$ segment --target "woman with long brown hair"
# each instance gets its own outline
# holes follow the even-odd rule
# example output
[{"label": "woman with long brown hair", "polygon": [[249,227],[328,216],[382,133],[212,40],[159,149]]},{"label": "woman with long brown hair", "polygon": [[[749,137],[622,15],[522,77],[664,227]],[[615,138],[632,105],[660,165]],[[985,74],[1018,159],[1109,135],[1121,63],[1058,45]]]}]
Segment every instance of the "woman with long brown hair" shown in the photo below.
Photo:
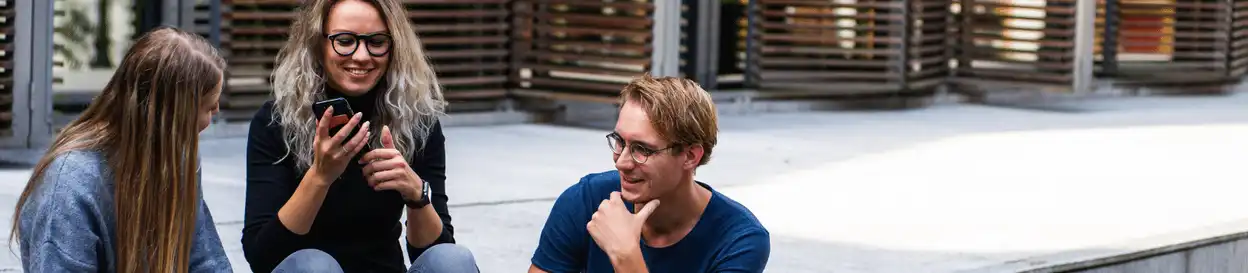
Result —
[{"label": "woman with long brown hair", "polygon": [[[253,272],[478,272],[470,250],[454,244],[453,229],[447,205],[444,138],[438,119],[443,115],[446,101],[402,2],[397,0],[305,0],[290,30],[290,38],[278,53],[273,74],[275,100],[264,104],[251,121],[247,151],[247,188],[242,242],[244,254]],[[324,110],[314,110],[316,103],[332,99],[341,103]],[[406,261],[402,251],[405,245],[409,251]]]},{"label": "woman with long brown hair", "polygon": [[160,28],[145,34],[130,48],[107,84],[80,117],[62,130],[36,165],[16,208],[12,238],[19,238],[23,270],[31,272],[230,272],[231,268],[199,188],[198,134],[207,127],[217,110],[225,63],[213,46],[196,34],[173,28]]}]

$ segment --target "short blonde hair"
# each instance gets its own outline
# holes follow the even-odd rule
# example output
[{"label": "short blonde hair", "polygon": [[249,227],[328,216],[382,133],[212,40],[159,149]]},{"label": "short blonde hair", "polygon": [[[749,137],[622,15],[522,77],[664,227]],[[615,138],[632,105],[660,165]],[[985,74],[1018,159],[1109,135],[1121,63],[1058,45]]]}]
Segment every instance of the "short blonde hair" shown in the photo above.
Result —
[{"label": "short blonde hair", "polygon": [[645,110],[659,136],[677,146],[671,150],[675,152],[683,151],[684,146],[701,145],[705,149],[698,166],[708,164],[713,149],[717,142],[717,111],[710,94],[693,81],[684,78],[668,77],[653,78],[648,73],[628,83],[620,92],[620,104],[631,102],[636,103]]}]

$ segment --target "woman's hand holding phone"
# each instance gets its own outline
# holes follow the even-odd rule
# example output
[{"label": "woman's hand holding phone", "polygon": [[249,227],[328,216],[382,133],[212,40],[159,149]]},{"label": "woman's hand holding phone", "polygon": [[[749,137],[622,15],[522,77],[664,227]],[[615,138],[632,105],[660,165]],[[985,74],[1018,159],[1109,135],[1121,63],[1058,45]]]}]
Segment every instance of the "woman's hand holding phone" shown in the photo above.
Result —
[{"label": "woman's hand holding phone", "polygon": [[334,111],[331,105],[317,122],[316,133],[313,143],[313,153],[312,172],[321,177],[326,184],[332,184],[343,172],[354,156],[366,145],[370,135],[368,128],[370,123],[366,121],[359,127],[358,131],[351,140],[345,143],[343,142],[363,117],[358,112],[340,129],[331,137],[329,133],[331,128],[341,125],[341,121],[336,122],[331,117]]}]

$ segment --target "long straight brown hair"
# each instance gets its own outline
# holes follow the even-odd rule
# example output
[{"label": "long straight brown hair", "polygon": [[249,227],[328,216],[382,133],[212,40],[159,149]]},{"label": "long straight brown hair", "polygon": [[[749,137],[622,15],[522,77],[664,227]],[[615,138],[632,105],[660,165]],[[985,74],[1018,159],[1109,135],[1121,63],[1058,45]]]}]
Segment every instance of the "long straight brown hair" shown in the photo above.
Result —
[{"label": "long straight brown hair", "polygon": [[10,238],[17,238],[19,217],[23,206],[31,194],[40,184],[45,171],[55,158],[67,152],[78,150],[99,151],[113,172],[116,230],[115,256],[117,272],[186,272],[198,205],[197,187],[198,145],[198,115],[202,102],[218,90],[226,64],[214,47],[198,35],[174,28],[162,27],[145,34],[134,43],[107,84],[81,116],[62,130],[35,166],[33,173],[17,203]]}]

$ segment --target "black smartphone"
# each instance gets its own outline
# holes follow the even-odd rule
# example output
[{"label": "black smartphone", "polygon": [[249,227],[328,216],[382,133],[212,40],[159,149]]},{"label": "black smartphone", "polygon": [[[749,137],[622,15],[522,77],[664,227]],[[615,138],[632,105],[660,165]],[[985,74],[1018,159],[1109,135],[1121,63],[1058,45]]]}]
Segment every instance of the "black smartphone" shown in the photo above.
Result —
[{"label": "black smartphone", "polygon": [[[331,119],[339,125],[330,128],[329,135],[333,137],[355,114],[355,113],[345,98],[340,97],[316,102],[313,106],[314,115],[318,122],[328,108],[332,106],[334,110],[331,114]],[[344,142],[353,138],[358,131],[358,126],[362,126],[362,120],[353,131],[349,132]],[[361,151],[357,156],[361,155],[372,150],[371,140]]]},{"label": "black smartphone", "polygon": [[332,106],[335,112],[330,115],[333,119],[341,119],[344,123],[350,120],[354,113],[349,104],[344,98],[339,97],[339,98],[324,100],[314,103],[313,108],[314,116],[319,122],[319,120],[327,109]]}]

